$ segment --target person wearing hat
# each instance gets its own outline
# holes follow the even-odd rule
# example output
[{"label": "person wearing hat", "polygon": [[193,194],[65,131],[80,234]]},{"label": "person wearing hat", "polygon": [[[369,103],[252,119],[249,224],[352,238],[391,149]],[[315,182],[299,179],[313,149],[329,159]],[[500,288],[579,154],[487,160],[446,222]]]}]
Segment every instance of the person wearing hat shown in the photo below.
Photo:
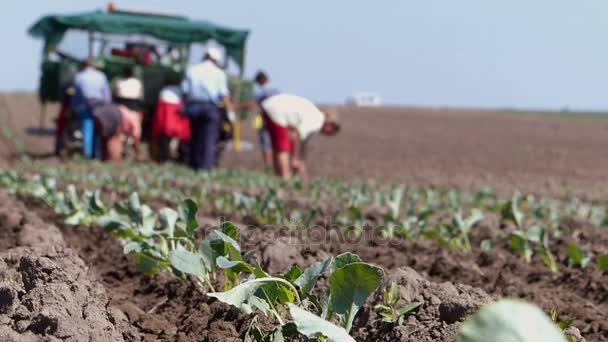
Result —
[{"label": "person wearing hat", "polygon": [[308,177],[305,160],[307,145],[314,134],[318,132],[327,136],[333,136],[339,132],[340,127],[336,120],[335,113],[328,111],[323,112],[309,100],[299,96],[287,94],[278,94],[268,98],[261,103],[267,128],[270,136],[273,152],[273,158],[276,174],[286,180],[290,179],[293,172],[305,181]]},{"label": "person wearing hat", "polygon": [[190,119],[191,136],[190,159],[191,167],[196,170],[211,170],[216,164],[216,146],[219,140],[222,118],[219,106],[223,104],[232,122],[235,118],[234,108],[229,96],[227,76],[221,67],[222,53],[216,48],[212,47],[207,50],[202,63],[189,67],[181,86],[184,99],[184,107],[181,113]]}]

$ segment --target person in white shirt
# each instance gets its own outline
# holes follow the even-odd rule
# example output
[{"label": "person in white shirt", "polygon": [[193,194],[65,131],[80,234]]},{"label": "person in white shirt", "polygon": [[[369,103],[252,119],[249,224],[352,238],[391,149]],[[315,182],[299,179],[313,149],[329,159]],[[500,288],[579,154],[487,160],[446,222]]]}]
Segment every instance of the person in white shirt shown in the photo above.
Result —
[{"label": "person in white shirt", "polygon": [[223,104],[231,121],[235,120],[234,108],[229,96],[227,76],[220,66],[222,55],[218,49],[211,47],[207,51],[202,63],[190,67],[187,71],[181,86],[185,101],[182,113],[190,119],[191,136],[190,161],[192,168],[196,170],[209,170],[216,166],[216,149],[219,141],[222,118],[219,105]]},{"label": "person in white shirt", "polygon": [[121,104],[136,112],[142,112],[143,103],[142,105],[143,98],[143,84],[135,75],[134,66],[126,66],[123,71],[122,77],[114,81],[113,88],[114,102]]},{"label": "person in white shirt", "polygon": [[305,181],[308,177],[305,160],[306,146],[313,134],[318,132],[327,136],[333,136],[339,132],[340,126],[336,121],[335,114],[328,111],[323,112],[309,100],[299,96],[287,94],[278,94],[268,98],[261,103],[268,131],[270,135],[273,152],[275,170],[278,175],[284,179],[289,179],[293,171]]}]

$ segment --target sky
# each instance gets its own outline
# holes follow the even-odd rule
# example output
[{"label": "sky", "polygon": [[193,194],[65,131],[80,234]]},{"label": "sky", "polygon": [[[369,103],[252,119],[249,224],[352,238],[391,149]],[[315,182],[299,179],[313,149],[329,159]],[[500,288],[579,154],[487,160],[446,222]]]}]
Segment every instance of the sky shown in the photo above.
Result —
[{"label": "sky", "polygon": [[[182,14],[232,27],[251,29],[248,45],[246,73],[250,78],[258,68],[267,70],[276,86],[288,92],[305,96],[319,102],[340,103],[355,92],[368,91],[379,93],[385,103],[418,106],[429,106],[601,110],[608,110],[608,15],[608,0],[457,0],[394,0],[372,1],[323,0],[293,1],[276,0],[248,1],[123,0],[114,2],[116,7]],[[43,43],[28,36],[25,30],[44,14],[67,14],[105,7],[107,2],[95,0],[3,0],[0,36],[5,45],[0,62],[0,91],[36,89]]]}]

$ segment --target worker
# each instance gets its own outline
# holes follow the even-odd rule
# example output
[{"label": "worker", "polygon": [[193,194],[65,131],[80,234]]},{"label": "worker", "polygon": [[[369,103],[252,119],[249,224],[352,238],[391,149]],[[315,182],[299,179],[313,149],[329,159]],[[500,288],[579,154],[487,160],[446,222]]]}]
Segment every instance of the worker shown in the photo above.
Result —
[{"label": "worker", "polygon": [[[179,153],[172,153],[184,146],[190,141],[190,124],[188,118],[179,114],[183,105],[179,85],[181,80],[178,75],[174,74],[169,76],[165,87],[163,87],[159,95],[154,120],[152,131],[152,137],[158,150],[156,158],[160,161],[166,161],[172,156]],[[180,160],[188,159],[180,156]]]},{"label": "worker", "polygon": [[66,133],[69,119],[72,115],[71,114],[71,110],[72,98],[75,94],[75,90],[74,85],[70,84],[64,88],[63,88],[59,112],[57,117],[55,121],[56,122],[55,149],[55,155],[60,156],[66,144]]},{"label": "worker", "polygon": [[[258,71],[255,76],[254,80],[256,87],[255,95],[253,100],[239,106],[240,109],[247,109],[251,111],[258,109],[262,111],[261,103],[268,98],[275,95],[279,95],[280,91],[271,85],[269,75],[264,71]],[[260,113],[260,115],[256,117],[255,122],[256,129],[258,133],[258,140],[261,152],[262,152],[262,158],[265,166],[269,167],[273,165],[273,159],[272,148],[269,134],[263,119],[263,113]]]},{"label": "worker", "polygon": [[190,157],[191,167],[196,170],[209,170],[216,166],[216,146],[219,141],[222,117],[219,106],[223,104],[230,120],[234,121],[236,117],[233,105],[229,97],[227,77],[221,66],[222,54],[217,48],[212,47],[207,50],[202,63],[189,67],[181,86],[184,99],[184,107],[181,113],[190,119],[191,136]]},{"label": "worker", "polygon": [[115,163],[121,162],[123,149],[123,136],[132,138],[136,160],[141,160],[140,139],[141,141],[141,126],[142,124],[140,115],[136,112],[123,105],[110,103],[95,107],[93,114],[96,127],[101,141],[102,159]]},{"label": "worker", "polygon": [[135,77],[135,70],[134,66],[128,66],[123,69],[122,76],[114,81],[112,89],[113,87],[114,102],[123,105],[132,110],[141,113],[143,108],[143,85],[141,81]]},{"label": "worker", "polygon": [[83,153],[86,158],[94,158],[96,154],[95,133],[95,127],[93,113],[95,107],[106,104],[111,103],[112,99],[109,84],[106,75],[95,68],[95,61],[89,57],[82,64],[81,71],[77,73],[74,79],[74,84],[76,92],[72,99],[72,106],[75,112],[78,113],[81,122],[81,126],[83,145]]},{"label": "worker", "polygon": [[335,113],[329,111],[323,112],[310,101],[302,97],[288,94],[280,94],[269,97],[261,103],[273,150],[273,160],[276,174],[286,180],[291,178],[293,172],[305,181],[308,177],[305,159],[307,146],[313,134],[318,132],[327,136],[333,136],[339,132],[340,127],[336,120]]}]

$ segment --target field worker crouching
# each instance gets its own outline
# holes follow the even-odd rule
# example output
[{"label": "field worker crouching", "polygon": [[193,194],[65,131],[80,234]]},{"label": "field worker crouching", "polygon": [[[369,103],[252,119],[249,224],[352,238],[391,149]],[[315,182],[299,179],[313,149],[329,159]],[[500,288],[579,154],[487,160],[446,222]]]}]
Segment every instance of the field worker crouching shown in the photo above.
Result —
[{"label": "field worker crouching", "polygon": [[327,136],[332,136],[339,133],[340,127],[335,118],[335,114],[328,112],[324,113],[310,101],[302,97],[286,94],[279,94],[268,98],[262,102],[261,106],[263,110],[267,127],[272,143],[275,171],[279,176],[286,180],[291,177],[292,171],[304,180],[308,178],[305,158],[307,145],[312,135],[317,132]]},{"label": "field worker crouching", "polygon": [[232,103],[229,97],[227,76],[220,66],[222,57],[221,53],[218,49],[211,47],[207,51],[202,63],[190,67],[187,71],[181,86],[184,97],[184,107],[181,113],[189,118],[191,134],[190,159],[191,167],[196,170],[211,170],[216,164],[216,147],[219,141],[222,118],[219,105],[224,104],[230,120],[234,121],[236,117]]},{"label": "field worker crouching", "polygon": [[123,105],[109,104],[96,107],[93,113],[96,129],[101,139],[102,159],[112,162],[117,163],[121,162],[123,149],[123,136],[131,137],[133,141],[133,146],[136,159],[141,160],[140,144],[142,128],[141,116],[136,112]]}]

